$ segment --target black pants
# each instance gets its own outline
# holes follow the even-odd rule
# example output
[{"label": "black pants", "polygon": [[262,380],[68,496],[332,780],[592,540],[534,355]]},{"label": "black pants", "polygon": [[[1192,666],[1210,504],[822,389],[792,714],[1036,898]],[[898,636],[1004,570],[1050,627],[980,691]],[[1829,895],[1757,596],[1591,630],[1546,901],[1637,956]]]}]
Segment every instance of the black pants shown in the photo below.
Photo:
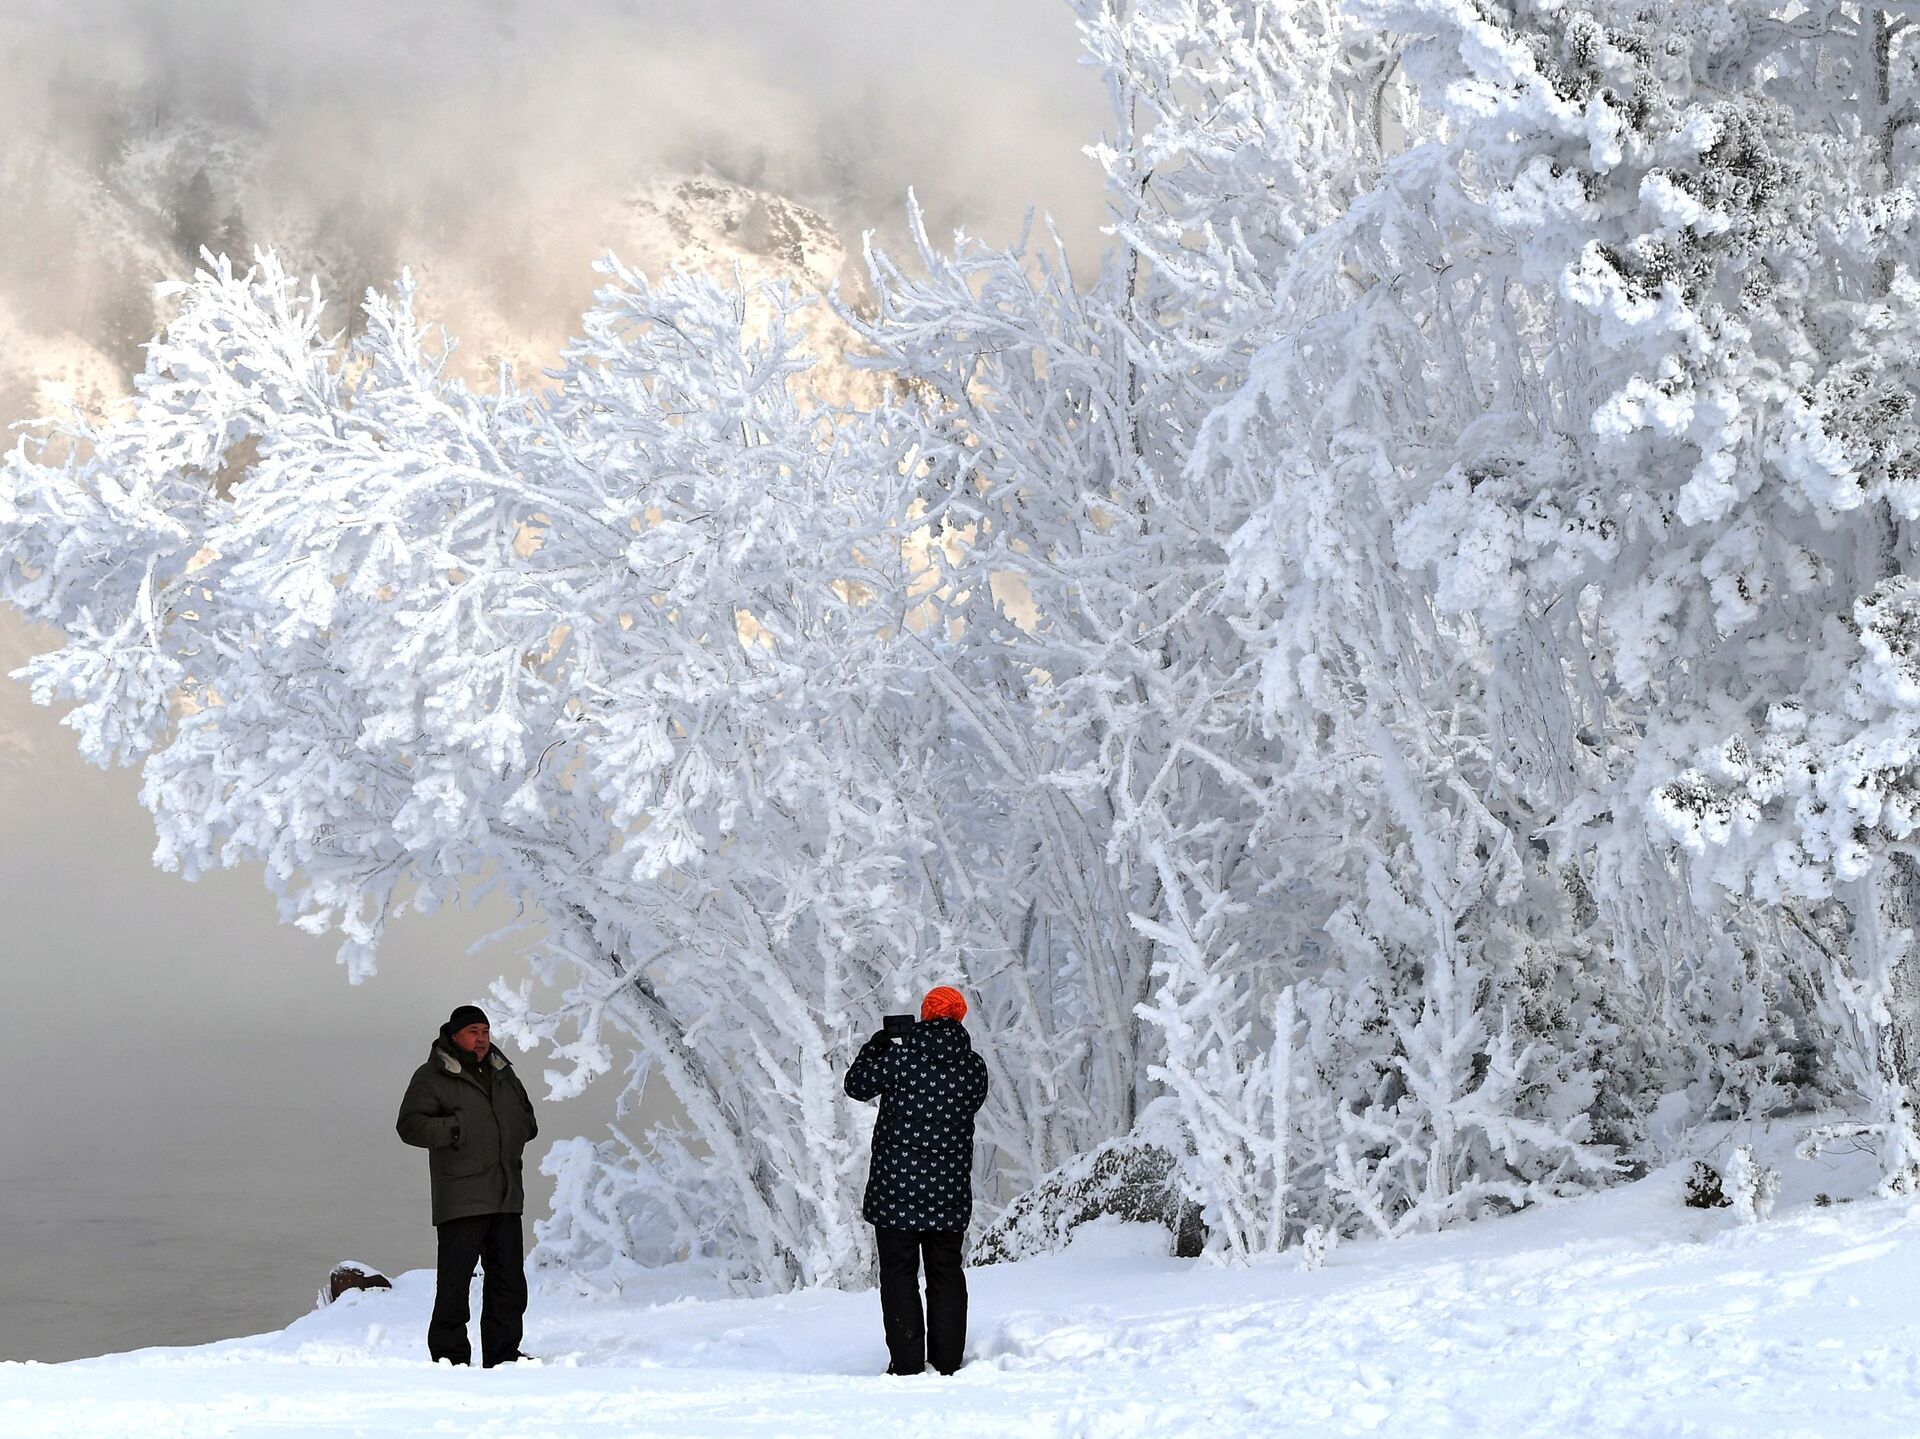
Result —
[{"label": "black pants", "polygon": [[[929,1363],[942,1374],[954,1373],[962,1365],[967,1319],[967,1293],[961,1254],[964,1231],[918,1231],[876,1227],[883,1321],[890,1357],[889,1374],[918,1374]],[[926,1304],[923,1318],[919,1274],[923,1259],[926,1272]]]},{"label": "black pants", "polygon": [[523,1256],[520,1213],[497,1213],[450,1220],[438,1225],[437,1290],[428,1332],[428,1349],[432,1360],[447,1359],[458,1365],[471,1363],[471,1347],[468,1335],[469,1289],[477,1261],[483,1266],[483,1301],[480,1327],[483,1362],[486,1368],[518,1356],[528,1295]]}]

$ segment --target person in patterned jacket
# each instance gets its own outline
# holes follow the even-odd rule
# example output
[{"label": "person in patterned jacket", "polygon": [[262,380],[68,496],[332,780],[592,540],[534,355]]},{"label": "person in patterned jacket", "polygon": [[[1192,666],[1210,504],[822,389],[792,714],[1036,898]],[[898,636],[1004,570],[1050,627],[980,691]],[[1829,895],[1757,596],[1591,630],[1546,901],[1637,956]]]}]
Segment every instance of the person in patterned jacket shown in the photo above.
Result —
[{"label": "person in patterned jacket", "polygon": [[[960,1251],[972,1208],[971,1178],[975,1117],[989,1090],[987,1071],[961,1023],[968,1009],[959,991],[942,985],[925,995],[919,1022],[900,1038],[881,1030],[864,1044],[845,1077],[845,1092],[856,1101],[880,1100],[862,1216],[875,1227],[880,1266],[880,1296],[891,1374],[920,1374],[929,1361],[943,1375],[962,1366],[968,1301]],[[918,1270],[925,1261],[926,1303],[923,1317]]]}]

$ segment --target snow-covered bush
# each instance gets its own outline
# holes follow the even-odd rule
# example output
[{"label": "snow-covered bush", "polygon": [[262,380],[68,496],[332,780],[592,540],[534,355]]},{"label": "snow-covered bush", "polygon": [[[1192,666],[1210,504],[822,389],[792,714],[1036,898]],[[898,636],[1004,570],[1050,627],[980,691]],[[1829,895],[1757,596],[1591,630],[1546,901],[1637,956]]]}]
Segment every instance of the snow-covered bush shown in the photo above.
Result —
[{"label": "snow-covered bush", "polygon": [[1729,1204],[1723,1185],[1723,1175],[1704,1160],[1695,1160],[1689,1167],[1684,1184],[1684,1203],[1691,1208],[1707,1209],[1725,1207]]},{"label": "snow-covered bush", "polygon": [[1780,1176],[1778,1171],[1760,1162],[1749,1144],[1736,1146],[1726,1166],[1723,1186],[1726,1199],[1739,1223],[1748,1224],[1760,1223],[1770,1216],[1778,1194]]},{"label": "snow-covered bush", "polygon": [[1070,1160],[1013,1201],[970,1245],[970,1262],[977,1264],[1003,1263],[1064,1250],[1076,1228],[1097,1219],[1157,1224],[1169,1231],[1172,1252],[1181,1257],[1197,1257],[1205,1247],[1207,1235],[1198,1206],[1187,1199],[1181,1177],[1188,1140],[1174,1105],[1163,1102],[1149,1106],[1134,1130]]}]

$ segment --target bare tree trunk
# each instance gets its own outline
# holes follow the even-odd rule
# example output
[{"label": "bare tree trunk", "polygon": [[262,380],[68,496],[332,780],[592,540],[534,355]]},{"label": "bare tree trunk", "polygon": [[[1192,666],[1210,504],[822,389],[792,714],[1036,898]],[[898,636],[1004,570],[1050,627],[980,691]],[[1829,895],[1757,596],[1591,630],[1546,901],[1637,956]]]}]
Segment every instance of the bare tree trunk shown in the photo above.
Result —
[{"label": "bare tree trunk", "polygon": [[[1896,39],[1909,27],[1909,20],[1875,10],[1868,25],[1863,16],[1862,38],[1871,49],[1866,59],[1873,81],[1868,115],[1862,117],[1875,146],[1877,192],[1885,195],[1895,186],[1894,156],[1899,135],[1920,120],[1920,112],[1911,98],[1897,106],[1894,101],[1892,56]],[[1884,248],[1876,268],[1876,294],[1885,295],[1890,291],[1896,268],[1891,247]]]},{"label": "bare tree trunk", "polygon": [[1883,1190],[1899,1194],[1920,1194],[1920,1132],[1916,1131],[1913,1096],[1920,1083],[1920,946],[1915,943],[1920,924],[1920,865],[1903,853],[1890,857],[1861,888],[1865,897],[1854,915],[1854,961],[1872,1007],[1873,1064],[1880,1083],[1878,1120],[1882,1127]]}]

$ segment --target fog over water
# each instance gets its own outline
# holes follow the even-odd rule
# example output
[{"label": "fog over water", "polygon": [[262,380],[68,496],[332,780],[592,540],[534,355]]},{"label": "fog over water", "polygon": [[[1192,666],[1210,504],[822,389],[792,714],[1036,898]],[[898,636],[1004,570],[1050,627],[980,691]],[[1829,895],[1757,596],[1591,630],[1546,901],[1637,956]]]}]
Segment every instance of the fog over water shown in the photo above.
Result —
[{"label": "fog over water", "polygon": [[[52,713],[34,708],[17,682],[0,687],[0,717],[18,750],[0,771],[0,1013],[7,1021],[0,1054],[0,1359],[57,1359],[151,1344],[192,1342],[279,1326],[303,1313],[332,1263],[355,1257],[391,1272],[433,1262],[424,1153],[401,1145],[392,1128],[404,1084],[454,1003],[484,998],[525,938],[509,936],[471,956],[466,949],[510,918],[498,908],[400,921],[376,979],[350,987],[332,958],[333,943],[282,927],[255,869],[219,873],[191,885],[151,866],[152,835],[132,771],[100,772],[81,761]],[[537,1099],[544,1136],[528,1152],[532,1171],[549,1135],[599,1132],[611,1114],[611,1090],[562,1104],[542,1100],[541,1058],[509,1049]],[[25,626],[0,618],[0,662],[12,669],[29,650]],[[550,1185],[530,1172],[528,1227],[548,1206]]]},{"label": "fog over water", "polygon": [[[323,8],[277,0],[0,0],[0,184],[36,182],[44,207],[9,214],[0,262],[0,334],[38,336],[51,355],[68,332],[130,363],[139,352],[109,329],[99,292],[143,288],[167,256],[147,236],[101,241],[101,205],[122,203],[140,137],[191,132],[246,149],[228,168],[251,242],[271,243],[282,219],[314,253],[352,251],[377,284],[421,247],[472,259],[472,272],[512,292],[529,332],[556,332],[592,285],[584,265],[606,241],[566,221],[592,198],[672,175],[708,173],[792,196],[824,212],[850,240],[871,226],[896,235],[906,187],[914,184],[934,224],[1010,239],[1029,203],[1050,209],[1083,251],[1098,243],[1099,173],[1079,149],[1098,137],[1104,96],[1078,61],[1071,9],[1055,0],[706,0],[702,3],[339,0]],[[52,1359],[278,1327],[303,1312],[332,1262],[353,1257],[393,1271],[432,1262],[424,1154],[401,1145],[391,1129],[402,1087],[449,1009],[516,968],[521,935],[466,952],[508,918],[499,911],[410,918],[397,926],[375,979],[355,988],[332,961],[334,942],[284,928],[254,868],[189,883],[151,867],[152,834],[134,772],[99,773],[79,760],[56,714],[34,708],[17,680],[0,683],[0,1359]],[[612,1092],[544,1103],[540,1056],[514,1054],[542,1113],[529,1171],[551,1138],[603,1128]],[[0,612],[0,672],[56,639]],[[62,191],[33,170],[35,145],[85,180]],[[546,1210],[549,1186],[530,1173],[528,1227]]]}]

